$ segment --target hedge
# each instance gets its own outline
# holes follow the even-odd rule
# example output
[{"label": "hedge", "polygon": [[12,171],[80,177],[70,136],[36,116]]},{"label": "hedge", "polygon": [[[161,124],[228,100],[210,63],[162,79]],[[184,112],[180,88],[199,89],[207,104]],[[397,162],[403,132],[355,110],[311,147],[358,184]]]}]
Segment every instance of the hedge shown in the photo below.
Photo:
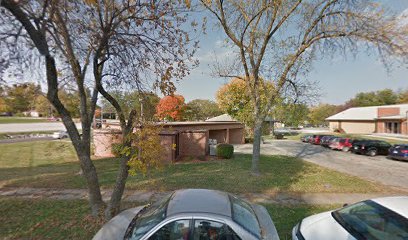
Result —
[{"label": "hedge", "polygon": [[229,144],[217,144],[216,149],[216,151],[217,157],[229,159],[232,158],[234,152],[234,148],[233,145]]}]

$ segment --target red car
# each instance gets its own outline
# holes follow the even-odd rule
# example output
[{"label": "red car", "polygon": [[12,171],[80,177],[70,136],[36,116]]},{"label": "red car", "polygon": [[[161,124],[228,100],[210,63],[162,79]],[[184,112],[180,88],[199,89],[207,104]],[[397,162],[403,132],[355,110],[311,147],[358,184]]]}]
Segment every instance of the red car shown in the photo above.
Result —
[{"label": "red car", "polygon": [[340,150],[345,152],[349,151],[352,146],[353,140],[349,138],[338,138],[340,139],[336,139],[328,146],[332,149]]},{"label": "red car", "polygon": [[330,135],[313,135],[313,136],[310,141],[310,143],[317,145],[320,145],[321,143],[321,139],[326,136],[332,136]]}]

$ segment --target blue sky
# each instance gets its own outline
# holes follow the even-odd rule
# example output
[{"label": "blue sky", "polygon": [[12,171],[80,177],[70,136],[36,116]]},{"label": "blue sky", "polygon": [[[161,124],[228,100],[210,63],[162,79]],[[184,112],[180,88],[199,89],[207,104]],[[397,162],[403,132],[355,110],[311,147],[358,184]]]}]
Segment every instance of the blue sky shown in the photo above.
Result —
[{"label": "blue sky", "polygon": [[[408,89],[408,66],[395,66],[389,73],[375,56],[368,56],[362,52],[354,59],[352,58],[345,59],[341,58],[329,59],[324,59],[314,62],[313,69],[308,76],[309,80],[318,82],[321,90],[321,94],[320,103],[341,104],[354,96],[357,92],[373,91],[386,88],[397,89]],[[216,78],[211,75],[210,67],[215,56],[221,57],[226,54],[228,50],[222,47],[222,42],[225,38],[225,33],[209,24],[207,30],[207,34],[200,37],[200,48],[196,56],[200,59],[200,66],[192,71],[190,75],[177,84],[177,92],[185,97],[187,102],[196,99],[207,99],[214,100],[217,89],[229,80],[222,78]],[[378,0],[383,4],[398,13],[408,10],[408,0]]]}]

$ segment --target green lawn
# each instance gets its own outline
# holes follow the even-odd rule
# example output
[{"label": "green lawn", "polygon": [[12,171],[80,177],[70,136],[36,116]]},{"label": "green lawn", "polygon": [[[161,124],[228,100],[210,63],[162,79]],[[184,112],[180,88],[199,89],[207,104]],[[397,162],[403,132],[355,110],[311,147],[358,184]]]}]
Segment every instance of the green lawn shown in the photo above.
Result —
[{"label": "green lawn", "polygon": [[[91,239],[101,226],[102,222],[89,217],[89,208],[87,202],[83,200],[29,200],[6,198],[0,198],[0,239]],[[302,219],[313,214],[336,208],[339,206],[299,205],[294,206],[286,205],[265,204],[265,206],[268,210],[277,228],[279,234],[282,240],[290,239],[290,232],[293,226]],[[131,204],[127,203],[124,208],[136,206],[136,202]]]},{"label": "green lawn", "polygon": [[[279,191],[286,192],[356,192],[360,193],[375,192],[387,192],[387,187],[331,170],[292,157],[282,156],[262,156],[260,161],[261,177],[255,177],[250,174],[251,162],[251,156],[238,154],[233,159],[204,162],[189,162],[170,165],[159,171],[152,171],[149,176],[138,175],[129,177],[127,184],[128,189],[167,191],[183,188],[211,188],[235,193],[260,192],[275,192]],[[38,142],[32,142],[8,144],[0,144],[0,186],[15,187],[42,187],[65,188],[85,188],[85,180],[77,174],[80,169],[70,142],[56,141]],[[108,159],[94,160],[102,188],[111,188],[115,180],[118,163],[117,159],[112,158]]]},{"label": "green lawn", "polygon": [[42,122],[46,122],[49,120],[42,118],[37,118],[19,117],[0,117],[0,124],[15,123],[35,123]]}]

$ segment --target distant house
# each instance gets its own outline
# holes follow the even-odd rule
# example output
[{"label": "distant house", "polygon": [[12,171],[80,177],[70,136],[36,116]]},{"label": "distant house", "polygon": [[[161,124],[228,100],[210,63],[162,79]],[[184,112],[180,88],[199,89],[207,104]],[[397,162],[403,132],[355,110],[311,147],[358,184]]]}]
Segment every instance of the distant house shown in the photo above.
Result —
[{"label": "distant house", "polygon": [[403,134],[408,134],[407,128],[408,108],[408,104],[401,104],[397,105],[374,106],[366,107],[362,107],[350,108],[325,119],[329,122],[330,130],[333,131],[338,130],[343,131],[346,133],[380,133]]},{"label": "distant house", "polygon": [[[161,122],[156,123],[164,128],[160,134],[161,139],[161,143],[165,150],[164,154],[164,161],[171,162],[177,161],[178,157],[195,156],[204,156],[209,154],[209,142],[237,144],[244,143],[244,125],[228,116],[222,115],[205,121],[187,122]],[[119,124],[112,122],[108,124],[103,124],[102,128],[94,130],[93,140],[95,147],[95,156],[106,157],[113,156],[111,149],[112,143],[120,142]]]},{"label": "distant house", "polygon": [[23,112],[24,116],[31,117],[40,117],[40,113],[34,110],[29,110],[31,111],[27,111]]}]

